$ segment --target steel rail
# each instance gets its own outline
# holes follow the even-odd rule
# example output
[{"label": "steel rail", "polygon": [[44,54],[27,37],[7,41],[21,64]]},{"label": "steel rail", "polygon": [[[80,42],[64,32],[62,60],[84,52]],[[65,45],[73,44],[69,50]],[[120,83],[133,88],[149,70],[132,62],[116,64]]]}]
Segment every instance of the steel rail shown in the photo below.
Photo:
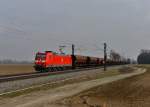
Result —
[{"label": "steel rail", "polygon": [[73,70],[56,71],[52,72],[38,73],[33,72],[35,73],[28,73],[24,74],[26,73],[22,74],[12,75],[4,76],[0,76],[0,83],[5,82],[11,81],[20,80],[26,79],[39,77],[53,75],[61,74],[68,73],[77,72],[81,71],[90,70],[102,68],[102,66],[98,66],[100,67],[96,67],[84,68],[80,68]]}]

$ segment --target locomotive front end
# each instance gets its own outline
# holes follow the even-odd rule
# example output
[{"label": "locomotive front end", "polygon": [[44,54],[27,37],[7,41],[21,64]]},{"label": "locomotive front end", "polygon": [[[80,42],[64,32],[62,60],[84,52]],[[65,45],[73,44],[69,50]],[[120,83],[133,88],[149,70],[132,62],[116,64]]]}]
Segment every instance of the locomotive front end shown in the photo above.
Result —
[{"label": "locomotive front end", "polygon": [[45,70],[46,66],[46,54],[44,53],[37,53],[35,59],[35,63],[34,67],[36,71],[41,71]]}]

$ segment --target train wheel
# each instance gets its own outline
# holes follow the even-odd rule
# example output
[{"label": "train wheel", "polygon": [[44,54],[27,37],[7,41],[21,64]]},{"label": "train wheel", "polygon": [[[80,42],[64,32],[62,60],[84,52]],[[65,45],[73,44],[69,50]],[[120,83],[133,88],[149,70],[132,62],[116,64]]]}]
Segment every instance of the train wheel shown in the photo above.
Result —
[{"label": "train wheel", "polygon": [[55,71],[57,71],[57,68],[55,67],[52,69]]},{"label": "train wheel", "polygon": [[55,71],[58,71],[58,67],[55,67]]},{"label": "train wheel", "polygon": [[56,67],[56,71],[59,71],[59,67]]},{"label": "train wheel", "polygon": [[52,71],[50,67],[48,68],[48,72],[51,72]]},{"label": "train wheel", "polygon": [[60,67],[60,70],[63,71],[64,70],[63,67]]},{"label": "train wheel", "polygon": [[58,67],[58,71],[61,71],[61,67]]},{"label": "train wheel", "polygon": [[51,72],[55,71],[54,70],[53,66],[51,69]]}]

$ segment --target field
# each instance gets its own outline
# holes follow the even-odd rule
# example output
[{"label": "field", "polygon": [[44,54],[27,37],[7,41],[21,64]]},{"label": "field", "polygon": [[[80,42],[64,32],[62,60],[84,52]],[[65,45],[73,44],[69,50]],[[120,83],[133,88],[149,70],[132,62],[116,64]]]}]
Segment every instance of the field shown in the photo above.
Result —
[{"label": "field", "polygon": [[33,65],[31,64],[1,64],[0,67],[0,76],[3,75],[17,74],[26,73],[35,72],[33,68]]}]

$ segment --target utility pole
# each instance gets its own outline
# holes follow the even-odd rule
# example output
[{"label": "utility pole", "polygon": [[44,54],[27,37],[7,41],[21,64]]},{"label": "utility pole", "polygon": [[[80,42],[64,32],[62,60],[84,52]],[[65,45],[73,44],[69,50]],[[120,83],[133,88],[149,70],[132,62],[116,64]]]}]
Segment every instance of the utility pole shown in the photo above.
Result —
[{"label": "utility pole", "polygon": [[73,43],[72,46],[72,55],[74,55],[75,47]]},{"label": "utility pole", "polygon": [[108,44],[104,43],[104,71],[108,70],[107,69],[107,45]]},{"label": "utility pole", "polygon": [[72,69],[75,69],[75,46],[76,45],[72,44]]}]

